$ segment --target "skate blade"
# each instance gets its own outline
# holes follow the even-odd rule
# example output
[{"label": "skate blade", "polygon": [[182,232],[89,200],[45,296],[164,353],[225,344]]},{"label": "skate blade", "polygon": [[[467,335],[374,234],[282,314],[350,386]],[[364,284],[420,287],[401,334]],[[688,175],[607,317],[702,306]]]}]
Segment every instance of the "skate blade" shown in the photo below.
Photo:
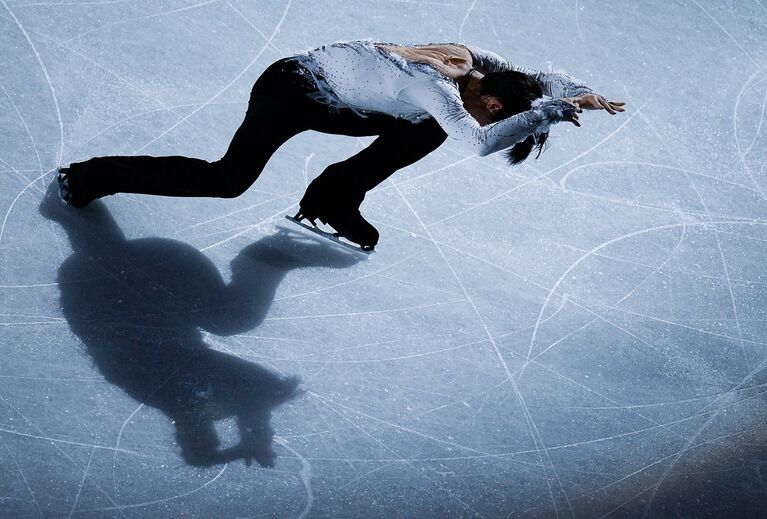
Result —
[{"label": "skate blade", "polygon": [[331,241],[345,248],[362,254],[369,255],[375,252],[374,248],[364,249],[360,246],[341,240],[339,237],[332,233],[327,232],[314,225],[310,225],[305,223],[301,220],[293,216],[285,215],[286,219],[315,234]]}]

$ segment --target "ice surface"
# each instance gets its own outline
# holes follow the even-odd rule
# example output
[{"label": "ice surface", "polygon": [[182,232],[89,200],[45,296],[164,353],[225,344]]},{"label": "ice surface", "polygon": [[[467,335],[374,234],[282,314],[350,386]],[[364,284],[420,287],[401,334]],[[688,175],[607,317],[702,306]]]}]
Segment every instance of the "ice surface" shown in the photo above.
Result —
[{"label": "ice surface", "polygon": [[[767,169],[767,8],[763,1],[525,2],[490,0],[309,2],[305,0],[170,0],[34,1],[0,0],[0,436],[0,517],[547,517],[760,515],[765,507],[767,320]],[[282,217],[293,210],[309,180],[368,141],[310,133],[286,143],[251,190],[235,200],[175,199],[118,195],[79,212],[44,198],[54,167],[105,153],[220,157],[241,119],[251,84],[270,62],[324,42],[363,37],[400,42],[465,41],[500,53],[523,66],[566,70],[608,97],[628,102],[626,114],[584,113],[582,128],[555,126],[549,149],[537,160],[509,170],[498,155],[478,159],[451,142],[370,193],[362,210],[383,233],[377,253],[365,261],[297,233]]]}]

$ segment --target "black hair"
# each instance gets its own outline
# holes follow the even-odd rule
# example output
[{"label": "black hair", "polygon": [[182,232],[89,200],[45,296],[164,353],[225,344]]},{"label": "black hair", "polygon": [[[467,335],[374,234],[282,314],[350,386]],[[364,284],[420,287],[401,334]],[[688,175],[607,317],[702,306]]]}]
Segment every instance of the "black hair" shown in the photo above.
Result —
[{"label": "black hair", "polygon": [[[494,122],[501,120],[530,109],[534,100],[542,97],[543,93],[539,84],[530,76],[521,72],[512,71],[486,73],[480,81],[479,90],[480,95],[490,95],[496,97],[501,101],[502,107],[494,116]],[[510,165],[514,165],[523,162],[535,147],[538,151],[536,158],[540,156],[548,136],[548,131],[529,136],[524,140],[515,144],[506,150],[505,155]]]}]

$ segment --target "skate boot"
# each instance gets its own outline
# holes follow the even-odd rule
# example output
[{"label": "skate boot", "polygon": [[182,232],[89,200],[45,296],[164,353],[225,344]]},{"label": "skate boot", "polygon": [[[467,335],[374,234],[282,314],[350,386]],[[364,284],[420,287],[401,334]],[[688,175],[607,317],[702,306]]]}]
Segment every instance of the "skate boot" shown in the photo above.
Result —
[{"label": "skate boot", "polygon": [[292,219],[299,222],[304,219],[309,220],[313,226],[316,226],[315,220],[319,219],[323,223],[329,225],[336,231],[334,236],[344,238],[358,245],[361,250],[367,252],[372,252],[379,239],[379,234],[375,227],[364,219],[357,209],[344,213],[338,212],[319,214],[308,212],[302,207],[299,211]]},{"label": "skate boot", "polygon": [[359,207],[364,199],[364,191],[351,189],[332,177],[322,175],[309,184],[305,194],[300,202],[300,209],[294,218],[298,221],[306,219],[316,226],[315,220],[319,219],[323,223],[331,226],[336,232],[336,237],[342,237],[358,245],[364,251],[372,251],[379,240],[379,234],[375,227],[364,219],[360,213]]}]

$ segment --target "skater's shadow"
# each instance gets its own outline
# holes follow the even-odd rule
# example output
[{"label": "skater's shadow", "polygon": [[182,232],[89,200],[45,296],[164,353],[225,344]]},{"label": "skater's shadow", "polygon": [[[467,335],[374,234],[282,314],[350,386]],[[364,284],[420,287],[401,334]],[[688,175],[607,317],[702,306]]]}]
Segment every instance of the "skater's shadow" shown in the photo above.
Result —
[{"label": "skater's shadow", "polygon": [[[50,188],[40,207],[41,215],[60,224],[68,235],[74,252],[60,267],[58,276],[63,312],[72,331],[80,338],[102,375],[137,401],[161,410],[175,423],[176,437],[186,463],[204,467],[241,458],[249,464],[254,457],[262,466],[272,466],[275,458],[272,444],[271,411],[297,394],[298,378],[278,375],[253,362],[209,348],[203,339],[202,330],[222,336],[245,332],[261,324],[273,300],[278,285],[289,270],[304,267],[348,267],[360,259],[358,255],[337,250],[283,230],[245,247],[231,263],[232,279],[227,285],[215,265],[196,249],[182,242],[157,238],[127,240],[102,202],[96,202],[81,210],[61,206],[54,191]],[[222,449],[213,422],[228,417],[236,417],[240,436],[238,445]]]}]

